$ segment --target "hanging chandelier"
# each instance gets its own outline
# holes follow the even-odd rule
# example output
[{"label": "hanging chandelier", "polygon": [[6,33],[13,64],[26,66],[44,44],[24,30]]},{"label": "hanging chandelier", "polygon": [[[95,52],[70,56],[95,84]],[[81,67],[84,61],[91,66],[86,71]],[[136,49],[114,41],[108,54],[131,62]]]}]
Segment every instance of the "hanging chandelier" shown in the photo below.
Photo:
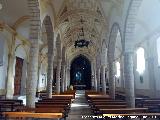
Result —
[{"label": "hanging chandelier", "polygon": [[[75,48],[79,47],[80,48],[87,47],[87,49],[90,42],[86,40],[85,39],[84,29],[83,26],[80,30],[80,32],[77,36],[77,40],[75,42],[75,46],[74,44]],[[81,24],[83,24],[85,22],[82,18],[82,15],[80,20]]]}]

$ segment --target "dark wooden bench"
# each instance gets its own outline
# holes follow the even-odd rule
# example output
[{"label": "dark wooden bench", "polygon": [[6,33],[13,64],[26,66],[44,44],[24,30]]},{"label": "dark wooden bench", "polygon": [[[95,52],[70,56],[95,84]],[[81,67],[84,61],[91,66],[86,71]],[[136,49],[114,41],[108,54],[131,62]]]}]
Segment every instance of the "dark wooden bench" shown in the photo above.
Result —
[{"label": "dark wooden bench", "polygon": [[17,111],[15,110],[21,107],[24,107],[23,102],[22,100],[6,99],[2,99],[4,100],[0,100],[0,112],[7,111]]},{"label": "dark wooden bench", "polygon": [[40,113],[26,112],[4,112],[3,114],[6,120],[7,119],[11,119],[9,118],[17,120],[17,119],[21,119],[24,118],[22,119],[33,118],[46,118],[55,119],[53,118],[59,119],[63,119],[64,117],[63,113],[59,112],[61,113]]}]

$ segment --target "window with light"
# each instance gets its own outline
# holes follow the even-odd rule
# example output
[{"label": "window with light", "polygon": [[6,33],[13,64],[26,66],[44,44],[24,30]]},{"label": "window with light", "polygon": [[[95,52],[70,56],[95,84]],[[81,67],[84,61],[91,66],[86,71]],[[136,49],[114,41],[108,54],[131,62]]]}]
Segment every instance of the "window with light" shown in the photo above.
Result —
[{"label": "window with light", "polygon": [[137,69],[136,69],[141,76],[144,72],[145,68],[145,63],[144,50],[141,46],[137,51]]},{"label": "window with light", "polygon": [[117,61],[116,64],[116,75],[115,75],[118,79],[120,76],[120,62]]},{"label": "window with light", "polygon": [[157,47],[158,59],[158,66],[160,66],[160,36],[157,40]]}]

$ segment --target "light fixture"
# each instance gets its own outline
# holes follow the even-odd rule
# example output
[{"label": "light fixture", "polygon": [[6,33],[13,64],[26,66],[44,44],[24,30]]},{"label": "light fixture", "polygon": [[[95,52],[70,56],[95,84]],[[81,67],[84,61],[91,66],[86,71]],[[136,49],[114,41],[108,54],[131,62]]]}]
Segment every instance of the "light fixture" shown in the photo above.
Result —
[{"label": "light fixture", "polygon": [[[74,44],[75,48],[78,47],[82,48],[82,47],[86,46],[88,48],[89,43],[90,41],[85,40],[84,35],[85,37],[84,33],[84,29],[83,26],[80,30],[80,33],[76,36],[78,36],[78,38],[75,42],[75,46]],[[82,15],[80,20],[81,24],[83,24],[85,22],[82,17]]]},{"label": "light fixture", "polygon": [[75,48],[78,47],[82,48],[82,47],[86,46],[88,49],[89,41],[85,40],[84,37],[84,28],[82,26],[80,33],[78,34],[78,38],[75,42],[75,46],[74,44]]}]

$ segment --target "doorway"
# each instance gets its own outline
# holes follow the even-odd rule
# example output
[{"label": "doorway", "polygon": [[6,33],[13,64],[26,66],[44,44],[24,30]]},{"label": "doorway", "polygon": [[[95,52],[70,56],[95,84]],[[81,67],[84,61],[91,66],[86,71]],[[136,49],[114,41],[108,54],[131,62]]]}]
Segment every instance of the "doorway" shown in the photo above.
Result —
[{"label": "doorway", "polygon": [[72,61],[71,65],[71,69],[70,73],[71,79],[70,84],[74,86],[74,89],[85,89],[90,90],[91,88],[91,64],[90,62],[85,56],[81,55],[77,57]]},{"label": "doorway", "polygon": [[21,85],[22,71],[23,63],[23,59],[18,57],[16,57],[16,63],[15,68],[15,72],[14,85],[14,95],[20,95]]}]

